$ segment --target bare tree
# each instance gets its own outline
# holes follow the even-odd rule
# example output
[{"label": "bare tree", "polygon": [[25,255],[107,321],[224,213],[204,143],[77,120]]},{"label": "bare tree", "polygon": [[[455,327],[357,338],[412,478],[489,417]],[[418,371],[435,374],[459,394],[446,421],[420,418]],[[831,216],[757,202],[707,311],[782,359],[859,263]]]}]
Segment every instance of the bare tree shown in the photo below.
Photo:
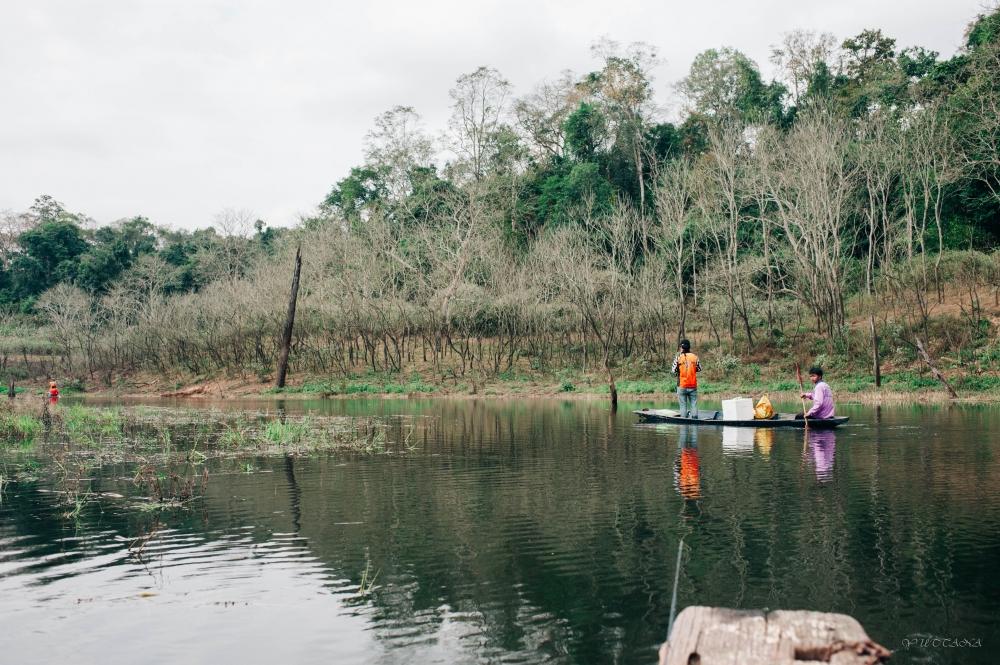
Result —
[{"label": "bare tree", "polygon": [[1000,86],[997,82],[1000,71],[1000,45],[993,43],[979,45],[972,56],[971,78],[968,83],[967,99],[958,109],[959,115],[968,121],[969,129],[963,133],[963,157],[972,173],[984,183],[996,200],[1000,202]]},{"label": "bare tree", "polygon": [[43,293],[35,306],[49,321],[55,330],[67,366],[72,372],[74,348],[78,350],[91,371],[96,360],[93,350],[94,341],[97,333],[93,301],[84,291],[76,287],[62,283]]},{"label": "bare tree", "polygon": [[411,191],[411,173],[414,168],[430,165],[433,157],[433,144],[430,138],[423,132],[420,115],[410,106],[396,106],[376,117],[375,126],[366,136],[365,149],[366,160],[372,165],[384,170],[386,187],[390,196],[397,200],[401,199]]},{"label": "bare tree", "polygon": [[819,332],[839,336],[846,316],[845,297],[847,290],[845,267],[854,243],[848,224],[849,209],[857,188],[857,171],[849,156],[848,130],[843,122],[821,111],[813,111],[803,116],[788,136],[772,128],[762,131],[756,146],[756,166],[770,203],[775,222],[783,231],[792,263],[789,267],[795,281],[790,290],[815,315]]},{"label": "bare tree", "polygon": [[933,222],[937,238],[937,252],[935,260],[935,278],[940,298],[944,296],[940,291],[939,267],[943,248],[943,208],[946,190],[961,174],[961,158],[946,117],[937,104],[932,104],[911,114],[902,142],[906,163],[902,171],[902,188],[906,225],[907,258],[912,259],[915,244],[919,246],[922,262],[927,260],[926,237],[929,225]]},{"label": "bare tree", "polygon": [[787,85],[792,96],[792,102],[797,104],[802,94],[806,92],[809,81],[820,63],[830,63],[836,50],[837,39],[830,33],[819,33],[809,30],[797,29],[783,34],[781,44],[772,46],[770,60],[778,72],[778,80]]},{"label": "bare tree", "polygon": [[667,268],[673,280],[679,315],[677,334],[677,344],[685,335],[687,312],[687,290],[684,280],[686,264],[686,242],[691,228],[695,204],[695,177],[692,166],[684,158],[667,164],[661,169],[660,182],[655,194],[658,228],[658,255]]},{"label": "bare tree", "polygon": [[621,202],[611,215],[594,215],[592,207],[585,202],[581,208],[581,227],[563,227],[548,236],[533,249],[537,274],[556,289],[556,293],[572,304],[579,312],[584,324],[596,338],[600,347],[602,366],[607,376],[612,408],[617,409],[617,390],[614,372],[618,346],[633,311],[636,294],[635,285],[637,253],[635,239],[640,225],[638,212]]},{"label": "bare tree", "polygon": [[705,221],[705,228],[714,244],[716,265],[719,269],[717,276],[729,305],[730,336],[734,338],[734,328],[737,317],[742,323],[748,347],[752,347],[754,339],[749,313],[749,280],[743,260],[744,244],[741,240],[741,231],[752,223],[744,213],[750,190],[748,186],[748,163],[750,147],[744,127],[734,122],[724,120],[710,128],[709,135],[710,151],[699,164],[696,195],[695,201]]},{"label": "bare tree", "polygon": [[859,178],[865,194],[865,203],[862,210],[866,237],[865,287],[867,295],[872,296],[877,269],[890,265],[894,259],[899,241],[899,213],[895,195],[903,168],[900,146],[900,129],[896,115],[886,110],[869,114],[859,122],[857,141],[858,151],[857,165]]},{"label": "bare tree", "polygon": [[0,261],[7,263],[19,249],[18,236],[32,226],[32,220],[28,215],[15,213],[9,210],[1,210],[0,215]]},{"label": "bare tree", "polygon": [[214,217],[213,227],[219,231],[219,242],[217,246],[203,248],[200,259],[201,267],[206,276],[206,281],[214,281],[221,278],[234,278],[240,276],[249,266],[254,253],[254,248],[249,238],[253,232],[257,217],[251,210],[244,209],[225,208]]},{"label": "bare tree", "polygon": [[578,90],[573,72],[566,71],[554,81],[542,83],[526,96],[516,101],[514,105],[514,113],[519,127],[536,156],[562,157],[564,151],[564,137],[563,124],[570,114],[578,105],[583,95]]},{"label": "bare tree", "polygon": [[488,163],[494,158],[499,146],[498,142],[506,114],[511,85],[495,68],[480,67],[473,72],[460,76],[449,94],[452,100],[452,113],[449,123],[449,132],[452,148],[465,164],[471,177],[477,181],[485,177]]}]

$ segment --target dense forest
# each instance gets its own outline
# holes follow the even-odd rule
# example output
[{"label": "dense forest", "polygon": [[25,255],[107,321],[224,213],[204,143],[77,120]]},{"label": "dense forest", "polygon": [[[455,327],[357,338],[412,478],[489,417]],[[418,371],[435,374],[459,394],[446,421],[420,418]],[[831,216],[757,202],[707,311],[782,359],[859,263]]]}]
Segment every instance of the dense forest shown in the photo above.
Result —
[{"label": "dense forest", "polygon": [[[432,135],[413,108],[398,105],[379,116],[366,139],[365,160],[333,185],[311,216],[292,229],[274,229],[245,211],[225,211],[206,231],[170,231],[139,215],[102,228],[44,195],[27,212],[6,214],[0,222],[0,370],[15,378],[44,373],[106,383],[139,371],[195,376],[242,373],[270,381],[279,353],[296,249],[304,263],[291,351],[292,375],[349,375],[367,371],[483,379],[515,370],[600,372],[613,382],[618,372],[646,375],[668,368],[678,340],[687,335],[735,365],[756,358],[824,357],[829,363],[878,375],[881,364],[955,369],[959,386],[998,386],[997,310],[1000,286],[1000,10],[977,17],[966,30],[964,47],[949,60],[921,47],[903,47],[875,28],[844,40],[803,30],[785,34],[772,49],[775,80],[765,81],[756,62],[734,48],[709,49],[696,56],[686,77],[673,85],[654,81],[655,48],[604,41],[593,47],[596,69],[582,75],[564,73],[519,97],[501,73],[487,66],[459,77],[449,92],[452,115],[444,132]],[[653,98],[666,89],[684,110],[678,122],[665,122]]]}]

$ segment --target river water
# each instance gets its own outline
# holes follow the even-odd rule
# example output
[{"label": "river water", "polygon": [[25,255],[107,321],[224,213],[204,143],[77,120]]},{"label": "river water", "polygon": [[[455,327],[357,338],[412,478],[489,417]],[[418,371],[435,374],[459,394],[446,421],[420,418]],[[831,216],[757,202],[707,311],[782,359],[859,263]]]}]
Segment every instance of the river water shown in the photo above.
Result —
[{"label": "river water", "polygon": [[986,663],[997,661],[1000,587],[1000,408],[985,406],[838,407],[852,422],[833,433],[637,425],[626,403],[614,417],[601,402],[541,400],[331,400],[204,404],[216,408],[378,417],[389,423],[384,452],[205,462],[210,474],[200,496],[183,508],[151,512],[132,500],[134,470],[113,463],[92,471],[92,499],[73,517],[47,480],[9,482],[0,499],[0,661],[99,663],[655,663],[655,649],[666,635],[678,540],[685,541],[677,604],[838,611],[857,617],[871,637],[897,652],[893,663]]}]

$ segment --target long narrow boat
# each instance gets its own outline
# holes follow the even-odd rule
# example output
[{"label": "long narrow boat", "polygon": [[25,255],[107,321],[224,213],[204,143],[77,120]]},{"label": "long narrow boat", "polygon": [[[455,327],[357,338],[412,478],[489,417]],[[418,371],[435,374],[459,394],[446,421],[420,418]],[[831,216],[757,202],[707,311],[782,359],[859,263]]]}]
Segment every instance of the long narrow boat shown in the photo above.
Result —
[{"label": "long narrow boat", "polygon": [[[633,411],[639,417],[642,422],[686,424],[693,425],[706,425],[768,428],[779,427],[796,428],[803,429],[806,424],[801,418],[796,419],[796,414],[786,413],[777,413],[772,419],[724,420],[718,411],[699,411],[699,418],[693,418],[681,417],[679,412],[666,409],[644,409]],[[849,417],[836,417],[829,419],[808,419],[808,426],[812,429],[831,429],[848,422]]]}]

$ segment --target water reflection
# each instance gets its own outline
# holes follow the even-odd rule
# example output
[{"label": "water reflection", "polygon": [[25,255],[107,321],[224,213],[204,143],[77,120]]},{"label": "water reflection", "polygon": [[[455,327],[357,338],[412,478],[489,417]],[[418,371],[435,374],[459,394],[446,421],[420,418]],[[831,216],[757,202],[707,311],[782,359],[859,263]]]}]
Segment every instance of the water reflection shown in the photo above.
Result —
[{"label": "water reflection", "polygon": [[748,455],[753,452],[754,444],[754,428],[740,427],[724,426],[722,434],[722,444],[723,454],[730,455]]},{"label": "water reflection", "polygon": [[769,457],[774,443],[775,435],[774,429],[770,428],[757,428],[754,434],[754,444],[763,457]]},{"label": "water reflection", "polygon": [[[997,533],[1000,529],[1000,449],[982,433],[1000,428],[1000,410],[884,410],[882,428],[871,427],[871,410],[846,406],[861,426],[838,432],[765,430],[725,433],[719,426],[637,426],[626,410],[611,420],[603,403],[432,401],[287,403],[288,419],[306,410],[376,418],[387,425],[385,452],[254,459],[255,473],[243,473],[243,460],[210,460],[211,479],[203,496],[183,509],[150,511],[134,497],[134,468],[110,465],[93,470],[92,499],[75,519],[68,518],[65,498],[45,476],[8,485],[0,502],[0,614],[7,622],[0,638],[4,662],[166,662],[178,644],[198,648],[201,663],[219,660],[385,665],[398,662],[650,664],[667,627],[677,542],[682,534],[693,555],[683,565],[678,605],[805,608],[851,613],[877,641],[895,647],[908,635],[924,632],[1000,640],[995,620]],[[991,662],[986,650],[954,652],[933,662]],[[831,483],[836,435],[842,439],[836,483]],[[893,662],[914,662],[902,649]],[[913,437],[916,426],[930,435]]]},{"label": "water reflection", "polygon": [[698,452],[698,427],[688,425],[681,425],[679,429],[678,444],[679,453],[675,469],[675,487],[684,499],[694,500],[701,498],[700,463]]},{"label": "water reflection", "polygon": [[832,479],[836,444],[836,435],[834,430],[809,430],[807,434],[808,446],[814,467],[816,479],[821,482],[827,482]]}]

